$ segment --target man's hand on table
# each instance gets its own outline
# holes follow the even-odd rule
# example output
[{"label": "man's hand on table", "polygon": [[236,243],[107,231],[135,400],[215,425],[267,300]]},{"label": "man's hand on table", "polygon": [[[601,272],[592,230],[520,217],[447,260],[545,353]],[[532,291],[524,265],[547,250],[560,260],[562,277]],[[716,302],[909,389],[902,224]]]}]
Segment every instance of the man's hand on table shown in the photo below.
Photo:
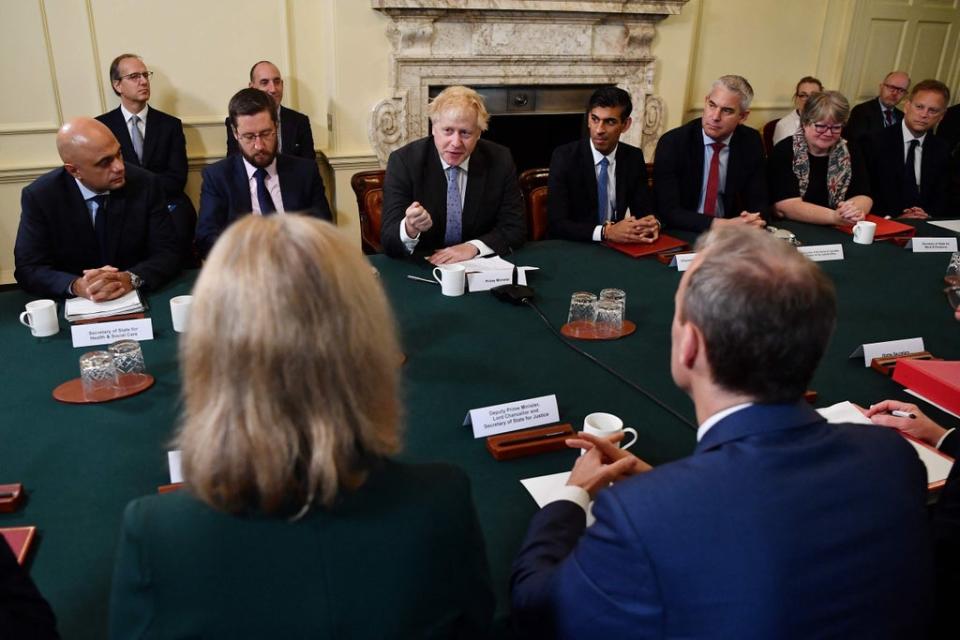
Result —
[{"label": "man's hand on table", "polygon": [[720,225],[739,224],[761,228],[765,228],[766,224],[759,212],[752,213],[752,212],[743,211],[737,217],[731,218],[715,218],[712,225]]},{"label": "man's hand on table", "polygon": [[406,233],[409,238],[417,238],[421,232],[429,230],[432,226],[432,218],[425,208],[418,202],[413,202],[405,211],[404,223]]},{"label": "man's hand on table", "polygon": [[930,215],[924,211],[921,207],[913,207],[902,210],[903,211],[899,218],[906,219],[916,219],[925,220],[930,218]]},{"label": "man's hand on table", "polygon": [[75,295],[89,299],[95,302],[101,302],[116,299],[134,289],[129,272],[123,272],[109,265],[96,269],[84,270],[82,277],[76,279],[71,286],[72,290]]},{"label": "man's hand on table", "polygon": [[471,243],[464,243],[455,245],[438,250],[427,258],[430,263],[437,265],[459,262],[476,257],[479,253],[479,249]]},{"label": "man's hand on table", "polygon": [[[914,404],[891,400],[885,400],[871,406],[863,412],[874,424],[896,429],[935,448],[947,431],[928,417]],[[891,412],[896,410],[917,416],[914,418],[893,416]]]},{"label": "man's hand on table", "polygon": [[604,238],[609,241],[621,243],[634,243],[651,244],[659,238],[660,224],[653,215],[648,215],[641,218],[635,218],[629,213],[618,222],[607,225],[604,230]]},{"label": "man's hand on table", "polygon": [[632,454],[619,448],[616,443],[623,439],[624,433],[618,433],[605,439],[581,431],[575,438],[568,439],[565,444],[572,448],[584,449],[588,450],[577,459],[567,482],[568,485],[577,486],[587,490],[592,500],[600,490],[621,479],[652,470],[651,466]]}]

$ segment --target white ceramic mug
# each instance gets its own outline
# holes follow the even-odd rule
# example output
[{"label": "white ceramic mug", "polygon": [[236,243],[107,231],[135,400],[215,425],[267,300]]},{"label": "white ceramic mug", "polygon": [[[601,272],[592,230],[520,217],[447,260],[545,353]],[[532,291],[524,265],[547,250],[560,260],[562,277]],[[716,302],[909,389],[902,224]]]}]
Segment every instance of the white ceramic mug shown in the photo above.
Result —
[{"label": "white ceramic mug", "polygon": [[855,243],[868,245],[873,243],[877,225],[873,222],[864,220],[861,220],[854,225],[853,230],[853,239]]},{"label": "white ceramic mug", "polygon": [[433,269],[433,277],[441,286],[443,296],[459,296],[464,294],[465,286],[465,266],[458,264],[440,265]]},{"label": "white ceramic mug", "polygon": [[[599,412],[587,415],[584,420],[583,427],[584,432],[600,437],[607,437],[620,432],[633,434],[633,438],[628,442],[624,439],[618,445],[621,449],[625,449],[635,444],[638,439],[638,434],[636,430],[632,428],[623,426],[623,420],[612,414]],[[581,453],[586,453],[582,448]]]},{"label": "white ceramic mug", "polygon": [[192,300],[192,295],[181,295],[170,299],[170,307],[173,327],[174,331],[181,333],[187,330]]},{"label": "white ceramic mug", "polygon": [[59,326],[56,303],[53,300],[45,299],[28,302],[25,306],[26,310],[20,314],[20,322],[31,329],[32,335],[36,337],[46,337],[54,335],[59,332]]}]

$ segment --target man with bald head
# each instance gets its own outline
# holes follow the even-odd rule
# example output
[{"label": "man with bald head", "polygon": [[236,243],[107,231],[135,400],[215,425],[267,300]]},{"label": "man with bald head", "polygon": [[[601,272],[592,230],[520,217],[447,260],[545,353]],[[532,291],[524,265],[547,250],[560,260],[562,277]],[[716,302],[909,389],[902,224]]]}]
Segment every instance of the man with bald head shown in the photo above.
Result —
[{"label": "man with bald head", "polygon": [[909,90],[911,82],[909,76],[904,71],[890,71],[880,84],[878,97],[857,105],[851,110],[849,120],[843,131],[843,137],[850,142],[858,142],[865,136],[873,132],[879,131],[889,126],[897,125],[903,120],[903,112],[896,108],[906,95]]},{"label": "man with bald head", "polygon": [[20,222],[15,245],[15,278],[26,291],[38,295],[52,297],[80,296],[96,301],[115,299],[134,289],[158,288],[178,272],[180,260],[174,230],[168,214],[162,185],[154,175],[138,167],[124,163],[118,141],[105,125],[91,118],[76,118],[63,125],[57,134],[57,148],[64,165],[40,177],[22,190]]},{"label": "man with bald head", "polygon": [[[248,86],[265,92],[272,98],[276,111],[279,125],[278,152],[310,160],[317,160],[309,117],[304,114],[281,105],[284,88],[284,82],[279,70],[273,63],[265,60],[254,64],[250,71]],[[227,146],[228,156],[241,152],[234,134],[230,116],[225,121],[227,132]]]}]

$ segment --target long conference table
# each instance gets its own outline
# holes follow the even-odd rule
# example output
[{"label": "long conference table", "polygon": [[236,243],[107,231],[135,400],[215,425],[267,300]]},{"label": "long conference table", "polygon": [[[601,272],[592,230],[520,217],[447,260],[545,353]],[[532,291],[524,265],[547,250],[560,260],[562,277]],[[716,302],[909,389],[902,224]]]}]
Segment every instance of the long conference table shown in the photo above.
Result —
[{"label": "long conference table", "polygon": [[[23,509],[0,516],[0,526],[36,525],[39,533],[27,562],[30,573],[56,613],[61,634],[68,638],[103,638],[106,634],[109,590],[123,507],[132,499],[155,491],[169,480],[166,454],[180,412],[176,333],[172,331],[168,300],[189,292],[197,273],[190,271],[149,297],[155,338],[142,344],[148,371],[156,377],[155,387],[140,395],[100,405],[63,405],[51,397],[53,387],[78,375],[78,357],[90,348],[73,348],[65,321],[58,336],[36,340],[16,319],[31,296],[18,290],[0,294],[3,408],[0,420],[0,483],[22,482],[29,496]],[[370,261],[376,267],[395,310],[407,359],[403,371],[406,418],[404,460],[454,462],[470,474],[497,598],[497,636],[508,636],[510,566],[536,506],[519,479],[568,470],[577,454],[566,450],[503,462],[496,462],[463,422],[468,409],[550,394],[557,396],[561,420],[578,427],[588,412],[613,412],[640,433],[632,450],[655,466],[686,456],[695,448],[694,430],[561,343],[530,308],[503,304],[486,292],[445,299],[438,287],[407,279],[407,274],[430,278],[428,265],[373,256]],[[837,230],[787,223],[805,245],[842,243],[845,260],[819,263],[836,284],[839,297],[839,324],[811,386],[819,393],[818,407],[846,400],[866,404],[890,397],[910,400],[898,384],[848,357],[859,344],[919,336],[936,357],[960,360],[960,328],[945,302],[943,277],[949,253],[914,254],[885,241],[862,247]],[[626,317],[638,325],[635,334],[613,342],[578,342],[583,349],[613,367],[694,422],[691,401],[672,383],[669,372],[670,334],[674,292],[682,274],[652,258],[633,259],[600,245],[544,241],[529,244],[507,259],[540,269],[529,276],[540,307],[556,328],[565,322],[571,292],[616,287],[627,291]],[[918,236],[951,236],[956,234],[919,222]],[[954,419],[926,405],[929,415],[949,425]],[[792,331],[791,326],[770,326],[769,331]]]}]

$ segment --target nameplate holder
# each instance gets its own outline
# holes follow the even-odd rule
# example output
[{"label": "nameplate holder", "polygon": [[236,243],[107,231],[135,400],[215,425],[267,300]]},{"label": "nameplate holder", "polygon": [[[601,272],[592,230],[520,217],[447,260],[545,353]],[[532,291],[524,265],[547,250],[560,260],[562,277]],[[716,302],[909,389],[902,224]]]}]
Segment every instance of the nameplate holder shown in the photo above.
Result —
[{"label": "nameplate holder", "polygon": [[521,400],[469,410],[463,425],[471,425],[475,438],[484,438],[490,436],[559,422],[559,415],[556,394]]},{"label": "nameplate holder", "polygon": [[816,262],[827,261],[844,260],[843,246],[840,244],[829,244],[827,245],[814,245],[797,247],[798,251],[803,254],[812,261]]},{"label": "nameplate holder", "polygon": [[183,482],[182,469],[182,454],[181,450],[171,450],[167,452],[168,458],[168,464],[170,479],[170,484],[179,484]]},{"label": "nameplate holder", "polygon": [[677,268],[678,272],[683,272],[689,269],[690,264],[692,263],[697,254],[695,253],[680,253],[673,256],[669,266]]},{"label": "nameplate holder", "polygon": [[958,252],[958,239],[955,237],[914,237],[907,242],[906,248],[911,249],[915,253],[942,252]]},{"label": "nameplate holder", "polygon": [[858,347],[850,354],[849,358],[856,358],[862,356],[864,360],[864,367],[870,367],[872,362],[876,358],[895,358],[926,351],[922,337],[864,344]]},{"label": "nameplate holder", "polygon": [[152,322],[150,318],[139,319],[76,325],[71,326],[72,339],[74,348],[108,344],[121,340],[131,340],[142,341],[154,339]]}]

